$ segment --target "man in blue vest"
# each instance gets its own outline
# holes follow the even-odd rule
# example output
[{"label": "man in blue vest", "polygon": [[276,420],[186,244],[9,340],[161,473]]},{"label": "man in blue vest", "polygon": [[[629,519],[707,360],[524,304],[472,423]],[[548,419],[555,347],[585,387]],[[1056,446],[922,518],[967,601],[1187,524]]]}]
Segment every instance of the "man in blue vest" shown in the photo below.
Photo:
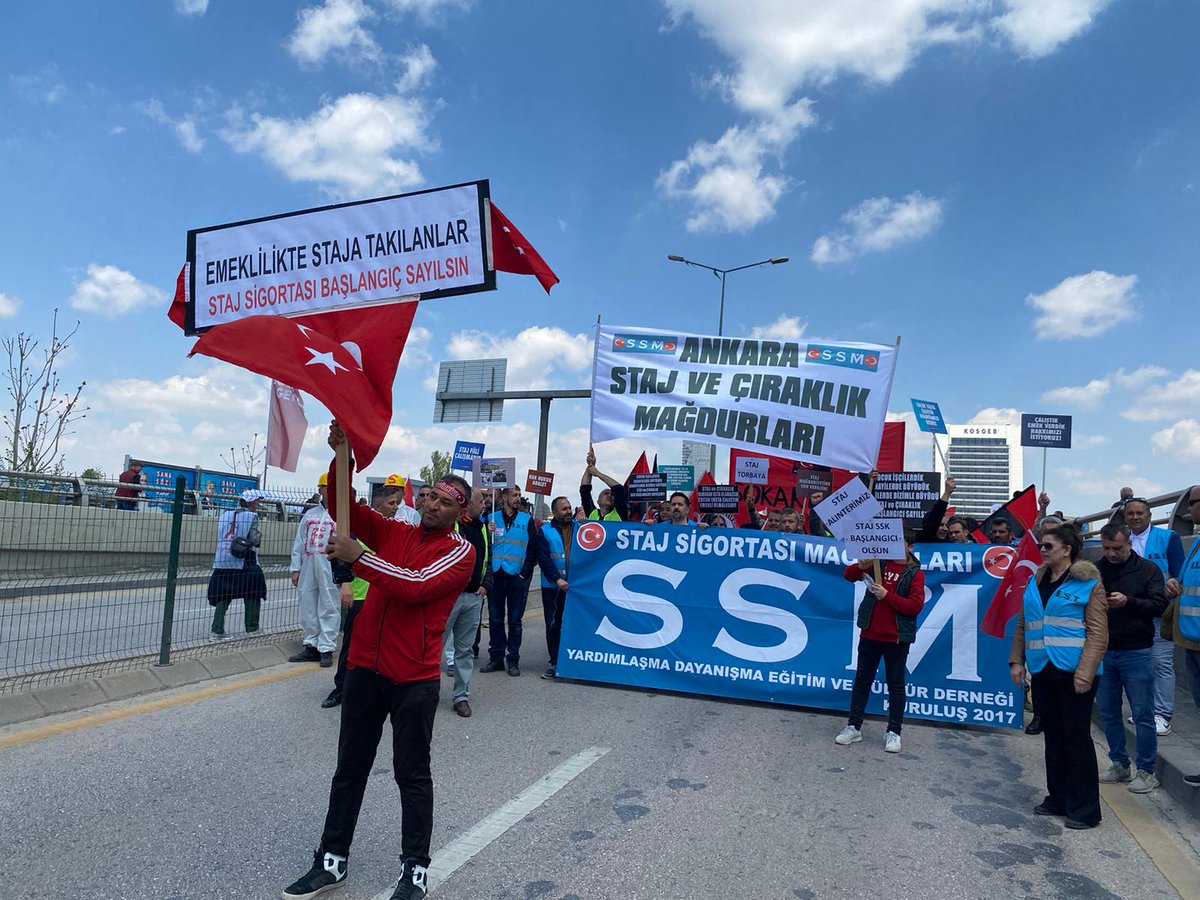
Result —
[{"label": "man in blue vest", "polygon": [[520,676],[519,660],[522,637],[522,620],[525,610],[530,580],[537,561],[537,528],[535,520],[521,508],[521,493],[519,487],[511,486],[501,494],[502,506],[498,511],[485,516],[491,538],[493,582],[488,598],[489,624],[489,662],[479,669],[482,674],[506,670],[513,677]]},{"label": "man in blue vest", "polygon": [[[600,472],[596,466],[596,456],[593,448],[589,446],[587,458],[587,467],[581,479],[580,490],[581,503],[588,518],[593,520],[624,521],[629,519],[629,507],[628,494],[625,486],[612,477]],[[601,491],[594,503],[592,497],[592,477],[600,478],[608,487]]]},{"label": "man in blue vest", "polygon": [[[1162,617],[1162,637],[1171,639],[1183,649],[1187,678],[1194,702],[1200,709],[1200,539],[1193,538],[1180,573],[1181,592]],[[1200,523],[1200,485],[1194,485],[1188,493],[1188,509],[1193,522]],[[1188,786],[1200,788],[1200,774],[1184,776],[1184,781]]]},{"label": "man in blue vest", "polygon": [[542,677],[548,679],[555,678],[562,623],[568,586],[567,573],[575,532],[580,524],[574,520],[571,503],[565,496],[555,497],[551,504],[552,518],[543,524],[538,534],[538,559],[542,577],[542,600],[545,620],[549,665]]},{"label": "man in blue vest", "polygon": [[[1180,595],[1179,575],[1184,561],[1184,555],[1180,537],[1172,530],[1151,525],[1150,507],[1145,498],[1131,497],[1124,502],[1123,512],[1124,523],[1130,527],[1133,549],[1138,555],[1157,565],[1166,580],[1165,593],[1169,602]],[[1170,735],[1170,721],[1173,715],[1175,686],[1173,642],[1161,639],[1160,622],[1156,621],[1153,655],[1154,659],[1154,698],[1156,730],[1159,736]]]}]

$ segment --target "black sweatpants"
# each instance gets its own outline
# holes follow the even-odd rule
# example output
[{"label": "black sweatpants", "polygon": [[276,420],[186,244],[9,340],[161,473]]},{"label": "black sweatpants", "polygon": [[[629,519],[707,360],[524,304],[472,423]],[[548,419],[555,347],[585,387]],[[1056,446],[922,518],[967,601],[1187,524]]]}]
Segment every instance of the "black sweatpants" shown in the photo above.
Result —
[{"label": "black sweatpants", "polygon": [[552,588],[543,587],[541,590],[546,632],[546,638],[550,665],[556,667],[557,663],[566,594],[556,586]]},{"label": "black sweatpants", "polygon": [[347,857],[385,721],[391,716],[394,777],[400,791],[402,816],[401,831],[401,859],[423,866],[429,866],[433,816],[433,786],[430,765],[430,752],[433,724],[439,696],[439,679],[397,683],[363,668],[348,668],[345,680],[338,750],[338,763],[331,785],[329,806],[321,842],[321,851]]},{"label": "black sweatpants", "polygon": [[1054,812],[1090,824],[1098,824],[1101,819],[1097,760],[1090,732],[1092,713],[1098,679],[1093,680],[1091,688],[1084,694],[1075,693],[1073,673],[1060,670],[1048,662],[1043,670],[1031,676],[1034,713],[1041,717],[1045,750],[1047,793],[1044,804]]},{"label": "black sweatpants", "polygon": [[342,642],[339,654],[337,667],[334,678],[334,685],[336,690],[343,691],[353,624],[365,601],[366,600],[356,600],[352,604],[346,615],[343,626],[343,633]]},{"label": "black sweatpants", "polygon": [[898,735],[901,733],[904,709],[906,704],[905,689],[906,662],[910,647],[910,643],[898,643],[886,642],[860,636],[856,674],[852,690],[848,724],[861,729],[869,694],[882,657],[884,663],[889,697],[888,730]]}]

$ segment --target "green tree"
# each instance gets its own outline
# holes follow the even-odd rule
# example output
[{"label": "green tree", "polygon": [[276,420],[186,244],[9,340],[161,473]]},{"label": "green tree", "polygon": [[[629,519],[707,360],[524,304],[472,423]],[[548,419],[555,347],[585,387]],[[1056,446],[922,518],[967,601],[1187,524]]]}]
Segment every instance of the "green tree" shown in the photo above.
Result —
[{"label": "green tree", "polygon": [[435,484],[451,472],[452,455],[448,452],[435,451],[431,453],[431,464],[420,468],[420,477],[425,483]]},{"label": "green tree", "polygon": [[86,480],[100,481],[107,479],[104,473],[101,469],[94,467],[87,467],[80,475],[80,477]]}]

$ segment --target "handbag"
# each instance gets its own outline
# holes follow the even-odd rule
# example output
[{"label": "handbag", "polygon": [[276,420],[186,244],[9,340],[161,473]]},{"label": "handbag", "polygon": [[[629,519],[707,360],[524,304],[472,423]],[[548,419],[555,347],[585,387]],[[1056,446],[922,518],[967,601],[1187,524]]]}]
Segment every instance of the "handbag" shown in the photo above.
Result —
[{"label": "handbag", "polygon": [[247,538],[236,535],[236,511],[233,520],[235,535],[231,540],[230,549],[230,553],[234,558],[243,560],[248,559],[254,547]]}]

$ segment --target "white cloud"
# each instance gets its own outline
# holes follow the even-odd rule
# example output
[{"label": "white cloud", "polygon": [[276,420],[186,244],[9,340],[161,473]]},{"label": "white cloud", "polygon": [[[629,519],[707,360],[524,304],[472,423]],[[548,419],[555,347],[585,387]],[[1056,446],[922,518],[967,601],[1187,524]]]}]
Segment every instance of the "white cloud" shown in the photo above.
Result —
[{"label": "white cloud", "polygon": [[778,171],[783,153],[802,129],[817,122],[809,101],[803,100],[779,110],[778,114],[750,125],[730,127],[716,142],[698,141],[690,148],[686,157],[673,163],[658,175],[657,186],[669,197],[688,201],[693,210],[686,223],[689,232],[744,231],[772,217],[778,201],[791,185],[789,179]]},{"label": "white cloud", "polygon": [[797,340],[803,336],[808,324],[797,317],[781,314],[775,321],[769,324],[752,328],[749,335],[750,339],[759,339],[768,338],[782,340]]},{"label": "white cloud", "polygon": [[384,0],[385,5],[400,14],[411,13],[428,22],[436,21],[441,14],[454,10],[463,10],[471,6],[471,0]]},{"label": "white cloud", "polygon": [[361,0],[325,0],[322,6],[300,9],[297,18],[297,25],[288,42],[289,52],[302,64],[317,65],[323,62],[328,55],[335,52],[344,59],[360,58],[371,61],[380,59],[381,51],[372,34],[363,26],[363,22],[373,17],[375,13]]},{"label": "white cloud", "polygon": [[1093,379],[1085,385],[1079,386],[1066,386],[1052,389],[1042,393],[1042,399],[1047,402],[1088,409],[1097,408],[1110,391],[1111,385],[1109,379]]},{"label": "white cloud", "polygon": [[423,101],[393,94],[380,96],[368,93],[351,93],[328,102],[307,118],[290,119],[253,115],[251,125],[230,128],[222,135],[238,153],[257,152],[287,178],[294,181],[314,181],[336,196],[363,196],[396,191],[421,184],[423,176],[417,163],[403,156],[437,148],[426,132],[430,113]]},{"label": "white cloud", "polygon": [[196,16],[201,16],[205,14],[209,4],[209,0],[175,0],[174,4],[176,12],[181,15]]},{"label": "white cloud", "polygon": [[[1069,491],[1076,495],[1097,500],[1096,508],[1068,510],[1068,514],[1083,515],[1105,508],[1119,497],[1121,488],[1127,486],[1133,488],[1135,495],[1150,497],[1162,493],[1164,489],[1162,483],[1134,474],[1133,466],[1121,466],[1115,472],[1102,473],[1094,469],[1054,468],[1055,481],[1065,479]],[[1052,494],[1052,508],[1057,506]]]},{"label": "white cloud", "polygon": [[163,105],[158,99],[153,98],[141,106],[142,112],[154,121],[169,127],[186,150],[191,153],[198,154],[203,150],[204,144],[198,133],[195,119],[191,116],[186,116],[179,118],[174,118],[167,114]]},{"label": "white cloud", "polygon": [[1188,369],[1177,377],[1163,384],[1149,386],[1139,394],[1136,403],[1122,413],[1123,417],[1132,421],[1142,422],[1171,419],[1191,412],[1200,407],[1200,370]]},{"label": "white cloud", "polygon": [[506,388],[511,389],[531,389],[544,388],[549,385],[551,372],[577,379],[591,367],[594,345],[593,337],[582,333],[572,334],[558,327],[532,326],[511,337],[480,331],[464,331],[453,334],[447,346],[448,359],[507,358]]},{"label": "white cloud", "polygon": [[923,238],[942,223],[942,204],[938,199],[926,197],[919,192],[914,192],[899,200],[883,197],[867,199],[840,217],[846,228],[818,237],[812,248],[811,259],[818,263],[836,263],[848,261],[865,252],[882,251]]},{"label": "white cloud", "polygon": [[1170,374],[1169,370],[1157,365],[1150,364],[1140,367],[1132,372],[1127,373],[1123,368],[1112,374],[1112,379],[1121,387],[1132,390],[1143,386],[1150,382],[1164,378]]},{"label": "white cloud", "polygon": [[409,93],[424,85],[438,65],[427,44],[419,44],[399,59],[403,70],[396,82],[396,90],[400,93]]},{"label": "white cloud", "polygon": [[[730,128],[717,143],[694,143],[686,158],[672,164],[659,175],[658,186],[667,196],[690,200],[693,210],[688,220],[688,229],[742,231],[768,219],[790,183],[779,160],[767,171],[763,164],[768,157],[783,155],[801,127],[815,122],[810,99],[796,97],[801,88],[826,86],[839,76],[859,77],[878,84],[889,84],[909,68],[921,53],[932,46],[983,42],[989,34],[998,36],[1026,56],[1044,55],[1088,26],[1102,0],[1003,0],[1002,4],[977,0],[904,0],[898,3],[875,0],[662,0],[673,27],[688,21],[720,50],[732,67],[706,80],[720,88],[735,109],[751,118],[751,124]],[[773,142],[756,136],[759,129],[784,121],[792,122]],[[735,142],[746,145],[734,159],[726,145]],[[804,108],[806,121],[795,123],[795,109]],[[709,157],[707,166],[697,157]]]},{"label": "white cloud", "polygon": [[1108,5],[1108,0],[1019,0],[1005,0],[1006,12],[992,21],[994,28],[1007,38],[1017,52],[1026,57],[1035,58],[1049,55],[1062,44],[1085,30],[1099,13]]},{"label": "white cloud", "polygon": [[52,106],[67,96],[67,89],[61,78],[57,65],[51,64],[34,73],[22,74],[10,74],[9,80],[14,89],[29,103]]},{"label": "white cloud", "polygon": [[1088,435],[1076,433],[1072,435],[1072,449],[1090,449],[1110,444],[1110,438],[1105,435]]},{"label": "white cloud", "polygon": [[1200,463],[1200,423],[1195,419],[1183,419],[1154,433],[1150,438],[1156,452],[1165,454],[1185,463]]},{"label": "white cloud", "polygon": [[1025,302],[1040,313],[1034,324],[1037,338],[1041,340],[1061,340],[1095,337],[1103,334],[1119,324],[1134,318],[1133,289],[1137,281],[1137,275],[1118,276],[1098,269],[1087,274],[1069,277],[1043,294],[1029,294]]},{"label": "white cloud", "polygon": [[1019,425],[1021,420],[1021,412],[1014,408],[1001,408],[990,407],[979,410],[966,424],[996,424]]},{"label": "white cloud", "polygon": [[15,297],[0,291],[0,317],[10,317],[14,316],[18,313],[20,306],[20,301]]},{"label": "white cloud", "polygon": [[156,287],[140,281],[130,273],[110,265],[88,264],[87,277],[77,284],[70,300],[72,308],[98,313],[113,318],[147,306],[166,303],[167,295]]},{"label": "white cloud", "polygon": [[429,348],[432,337],[431,331],[423,326],[413,326],[410,330],[399,364],[401,368],[414,368],[428,364],[432,359]]}]

